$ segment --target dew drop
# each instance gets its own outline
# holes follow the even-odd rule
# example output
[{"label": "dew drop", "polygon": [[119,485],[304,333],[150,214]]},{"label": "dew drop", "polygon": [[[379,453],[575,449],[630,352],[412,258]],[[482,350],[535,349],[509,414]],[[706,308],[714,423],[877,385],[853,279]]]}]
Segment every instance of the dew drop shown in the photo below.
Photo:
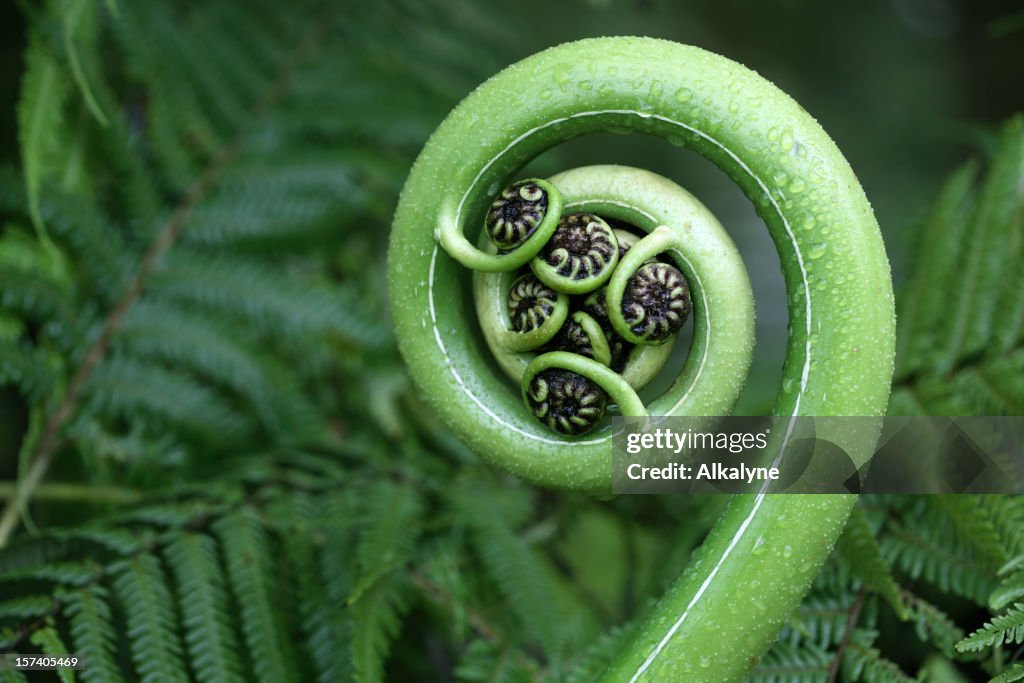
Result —
[{"label": "dew drop", "polygon": [[819,259],[824,256],[827,251],[827,244],[823,243],[819,243],[814,245],[808,250],[807,254],[808,258],[815,260]]},{"label": "dew drop", "polygon": [[687,102],[691,100],[693,96],[693,92],[689,89],[684,87],[676,91],[675,95],[675,99],[679,102]]}]

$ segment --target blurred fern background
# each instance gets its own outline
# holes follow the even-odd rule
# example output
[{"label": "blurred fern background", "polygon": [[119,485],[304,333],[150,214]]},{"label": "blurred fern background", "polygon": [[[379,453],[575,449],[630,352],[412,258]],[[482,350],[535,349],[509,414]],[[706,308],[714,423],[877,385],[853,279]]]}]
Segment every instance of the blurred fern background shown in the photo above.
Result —
[{"label": "blurred fern background", "polygon": [[[383,273],[390,218],[406,172],[427,136],[461,97],[498,69],[549,45],[593,35],[644,33],[699,45],[750,65],[799,100],[837,140],[872,198],[890,252],[899,293],[900,335],[893,413],[1024,415],[1024,88],[1024,12],[1018,3],[935,0],[672,3],[667,0],[355,2],[53,0],[0,7],[0,260],[0,616],[0,652],[81,653],[87,668],[43,681],[590,681],[685,564],[727,501],[646,496],[601,500],[533,488],[481,464],[428,413],[410,388],[389,331]],[[1016,497],[865,497],[816,586],[751,681],[1024,681],[1024,504]],[[684,184],[716,213],[740,245],[758,297],[758,352],[740,411],[761,413],[775,395],[786,333],[785,295],[776,255],[751,206],[723,175],[700,158],[652,140],[593,135],[552,151],[533,163],[538,174],[592,162],[619,162],[652,169]],[[0,670],[0,682],[29,680]]]}]

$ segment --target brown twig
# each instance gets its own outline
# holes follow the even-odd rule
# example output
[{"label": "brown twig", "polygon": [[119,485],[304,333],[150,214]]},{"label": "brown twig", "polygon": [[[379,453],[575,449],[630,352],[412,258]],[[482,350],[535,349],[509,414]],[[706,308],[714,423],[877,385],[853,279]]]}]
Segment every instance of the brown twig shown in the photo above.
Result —
[{"label": "brown twig", "polygon": [[841,642],[839,644],[832,662],[827,679],[828,683],[835,683],[839,672],[843,656],[850,643],[852,634],[859,618],[860,613],[863,607],[866,595],[865,589],[862,588],[858,593],[856,599],[851,607]]}]

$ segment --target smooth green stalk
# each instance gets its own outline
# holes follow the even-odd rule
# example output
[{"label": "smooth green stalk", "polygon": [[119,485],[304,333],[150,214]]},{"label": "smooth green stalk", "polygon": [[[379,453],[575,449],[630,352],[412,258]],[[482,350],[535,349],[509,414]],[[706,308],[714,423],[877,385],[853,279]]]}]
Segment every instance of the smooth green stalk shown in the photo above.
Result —
[{"label": "smooth green stalk", "polygon": [[[608,130],[654,134],[703,154],[731,177],[758,208],[777,247],[789,296],[790,334],[782,382],[774,409],[777,415],[881,415],[887,403],[894,350],[894,308],[888,264],[874,216],[854,174],[834,144],[807,112],[762,77],[728,59],[691,47],[645,38],[602,38],[554,47],[504,70],[468,96],[435,131],[409,176],[396,214],[389,256],[389,290],[399,346],[418,388],[454,432],[492,462],[540,484],[594,491],[609,489],[611,445],[607,429],[573,440],[554,435],[524,410],[520,397],[490,360],[459,293],[466,284],[464,229],[476,230],[491,199],[525,163],[549,147],[576,136]],[[602,680],[620,682],[652,681],[739,682],[767,648],[825,560],[853,504],[853,496],[757,495],[735,497],[682,577],[672,586],[633,640],[609,668]],[[720,414],[729,408],[721,396],[739,391],[729,367],[702,366],[702,384],[682,401],[663,396],[646,407],[649,414]],[[839,445],[856,454],[866,446],[862,439],[839,440]],[[704,353],[695,337],[691,355]]]}]

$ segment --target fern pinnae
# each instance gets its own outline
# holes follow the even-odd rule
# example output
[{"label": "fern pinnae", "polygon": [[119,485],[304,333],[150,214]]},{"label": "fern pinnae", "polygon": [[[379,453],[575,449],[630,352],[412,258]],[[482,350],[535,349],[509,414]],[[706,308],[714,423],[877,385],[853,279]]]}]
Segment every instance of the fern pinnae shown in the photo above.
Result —
[{"label": "fern pinnae", "polygon": [[[973,233],[972,242],[978,245],[977,251],[971,250],[967,253],[976,258],[966,261],[967,277],[977,277],[977,290],[966,316],[962,353],[975,353],[985,348],[990,340],[995,320],[1004,313],[996,307],[1007,284],[1006,276],[1010,268],[1017,265],[1008,258],[1017,253],[1023,240],[1021,214],[1024,201],[1024,117],[1018,116],[1003,127],[999,148],[993,158],[985,180],[979,190],[975,214],[972,218]],[[971,268],[977,268],[976,275],[971,272]]]},{"label": "fern pinnae", "polygon": [[66,612],[69,619],[73,646],[74,651],[83,655],[89,665],[81,671],[82,680],[86,683],[117,683],[122,680],[122,674],[115,657],[115,646],[117,635],[113,623],[113,616],[109,600],[109,592],[101,585],[97,584],[82,589],[63,592],[61,599],[67,605]]},{"label": "fern pinnae", "polygon": [[907,590],[903,590],[903,599],[907,607],[910,620],[914,623],[915,632],[922,641],[931,643],[948,657],[953,657],[955,645],[964,637],[964,633],[947,614],[934,605]]},{"label": "fern pinnae", "polygon": [[[59,657],[67,657],[69,650],[58,630],[54,627],[52,619],[47,619],[47,625],[35,631],[30,638],[30,642],[39,648],[42,654]],[[73,669],[61,668],[56,672],[61,683],[75,683],[75,673]]]},{"label": "fern pinnae", "polygon": [[995,519],[990,516],[986,507],[980,503],[980,496],[956,495],[928,497],[930,501],[943,511],[953,525],[958,537],[970,546],[973,555],[987,568],[994,571],[1006,563],[1009,558],[998,532]]},{"label": "fern pinnae", "polygon": [[62,20],[63,44],[72,74],[87,107],[91,114],[102,127],[109,126],[108,118],[90,84],[81,55],[82,50],[95,51],[97,13],[98,5],[91,0],[68,0],[64,5]]},{"label": "fern pinnae", "polygon": [[497,586],[512,613],[528,628],[553,663],[560,657],[561,635],[557,626],[559,622],[549,575],[541,557],[513,528],[517,514],[508,515],[501,509],[500,498],[509,498],[491,482],[478,478],[461,481],[453,493],[453,503],[470,529],[472,545],[488,576]]},{"label": "fern pinnae", "polygon": [[371,489],[360,526],[360,537],[357,551],[361,575],[347,601],[350,606],[358,601],[363,593],[384,575],[393,571],[408,561],[421,528],[422,504],[415,490],[406,486],[383,481]]},{"label": "fern pinnae", "polygon": [[841,557],[850,564],[854,574],[864,585],[882,596],[901,620],[907,619],[907,610],[904,604],[899,586],[893,578],[890,566],[883,555],[870,522],[862,508],[855,507],[845,529],[837,544],[837,548]]},{"label": "fern pinnae", "polygon": [[53,244],[43,222],[40,209],[42,186],[55,164],[55,157],[58,153],[58,133],[61,129],[66,89],[64,78],[57,61],[39,36],[32,35],[26,57],[27,69],[18,108],[19,136],[30,216],[41,243],[49,249],[54,250]]},{"label": "fern pinnae", "polygon": [[217,521],[213,526],[221,546],[234,603],[239,613],[250,664],[248,668],[261,683],[284,683],[295,680],[296,667],[293,662],[293,655],[278,618],[277,593],[272,576],[272,558],[266,533],[258,518],[258,513],[249,506]]},{"label": "fern pinnae", "polygon": [[355,683],[380,683],[384,682],[385,664],[392,643],[401,628],[401,616],[411,607],[407,575],[393,571],[382,577],[364,592],[356,603],[352,605],[353,635],[351,643],[351,651]]},{"label": "fern pinnae", "polygon": [[183,650],[179,636],[178,620],[167,577],[158,559],[150,555],[140,555],[111,568],[114,590],[125,609],[125,616],[135,669],[143,683],[170,683],[189,680],[189,674],[182,656]]},{"label": "fern pinnae", "polygon": [[1021,161],[1024,148],[1018,130],[1020,124],[1010,123],[977,195],[977,199],[970,219],[971,237],[964,245],[961,266],[957,270],[957,287],[952,291],[948,314],[950,325],[936,368],[940,372],[949,371],[964,354],[976,351],[987,342],[991,331],[993,309],[998,297],[1002,276],[1006,267],[1006,241],[1011,238],[1009,217],[1018,201],[1019,185],[1022,172]]},{"label": "fern pinnae", "polygon": [[880,652],[873,644],[878,636],[877,632],[864,629],[855,631],[843,658],[842,667],[843,675],[849,680],[859,680],[865,683],[916,683],[914,678],[907,675],[897,664],[882,656]]},{"label": "fern pinnae", "polygon": [[969,635],[956,645],[957,652],[976,652],[1006,644],[1019,644],[1024,642],[1024,603],[1015,603],[1005,614],[995,617],[987,624]]},{"label": "fern pinnae", "polygon": [[237,656],[238,646],[229,618],[229,599],[215,542],[208,535],[193,533],[182,533],[164,550],[164,555],[174,574],[182,625],[192,669],[197,680],[203,683],[228,683],[244,681],[241,664]]},{"label": "fern pinnae", "polygon": [[800,647],[785,643],[777,643],[765,655],[746,679],[746,683],[829,683],[830,671],[834,656],[831,652],[812,647]]},{"label": "fern pinnae", "polygon": [[987,683],[1014,683],[1018,681],[1024,680],[1024,663],[1015,663],[1000,674],[990,679]]},{"label": "fern pinnae", "polygon": [[111,417],[146,414],[159,423],[169,424],[199,439],[212,443],[236,444],[251,436],[254,426],[249,417],[238,411],[225,398],[188,376],[126,358],[116,358],[106,362],[90,379],[86,389],[90,410]]},{"label": "fern pinnae", "polygon": [[[335,510],[328,497],[296,494],[275,500],[271,508],[275,526],[279,532],[292,579],[289,583],[289,599],[296,605],[294,632],[301,632],[304,637],[302,651],[308,657],[314,677],[322,683],[352,680],[353,672],[349,657],[338,655],[349,650],[352,637],[351,614],[345,609],[342,597],[331,594],[330,584],[335,578],[328,569],[323,578],[319,572],[320,550],[337,541],[351,523],[347,516],[334,517],[331,513]],[[337,546],[343,554],[351,550],[351,542]]]}]

